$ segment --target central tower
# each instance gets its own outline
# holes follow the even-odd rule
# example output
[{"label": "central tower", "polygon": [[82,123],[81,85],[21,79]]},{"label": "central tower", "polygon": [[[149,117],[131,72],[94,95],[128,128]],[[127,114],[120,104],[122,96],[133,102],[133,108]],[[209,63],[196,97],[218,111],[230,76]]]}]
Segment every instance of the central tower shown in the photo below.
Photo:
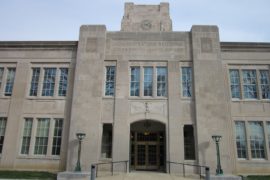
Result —
[{"label": "central tower", "polygon": [[122,21],[121,27],[121,31],[134,32],[147,32],[147,31],[151,32],[168,31],[172,31],[172,22],[169,15],[169,4],[167,3],[160,3],[160,5],[134,5],[134,3],[125,3],[125,12]]}]

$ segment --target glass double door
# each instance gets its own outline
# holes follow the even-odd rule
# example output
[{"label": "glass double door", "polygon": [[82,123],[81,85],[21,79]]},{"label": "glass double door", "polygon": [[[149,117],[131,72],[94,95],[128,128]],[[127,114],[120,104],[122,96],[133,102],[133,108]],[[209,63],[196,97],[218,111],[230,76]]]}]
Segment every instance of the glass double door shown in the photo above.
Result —
[{"label": "glass double door", "polygon": [[132,169],[139,170],[160,170],[163,168],[164,162],[164,150],[163,139],[164,139],[161,133],[157,132],[158,133],[143,133],[135,132],[130,136],[134,137],[131,140],[131,165]]}]

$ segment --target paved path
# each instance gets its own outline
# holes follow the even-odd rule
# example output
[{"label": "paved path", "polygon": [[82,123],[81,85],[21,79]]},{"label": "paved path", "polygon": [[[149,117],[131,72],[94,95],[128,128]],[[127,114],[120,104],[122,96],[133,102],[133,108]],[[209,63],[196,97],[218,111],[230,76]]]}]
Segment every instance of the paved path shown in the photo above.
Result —
[{"label": "paved path", "polygon": [[198,178],[193,177],[195,178],[188,177],[184,178],[183,176],[177,176],[164,173],[150,172],[133,172],[125,174],[110,176],[98,177],[97,180],[196,180],[200,179]]}]

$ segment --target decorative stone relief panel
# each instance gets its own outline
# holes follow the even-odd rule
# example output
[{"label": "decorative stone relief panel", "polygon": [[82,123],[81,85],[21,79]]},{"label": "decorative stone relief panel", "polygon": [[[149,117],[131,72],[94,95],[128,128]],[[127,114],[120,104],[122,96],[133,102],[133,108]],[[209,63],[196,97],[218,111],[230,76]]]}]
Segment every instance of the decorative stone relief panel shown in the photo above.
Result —
[{"label": "decorative stone relief panel", "polygon": [[86,47],[86,52],[93,52],[91,53],[96,52],[97,52],[97,38],[87,38]]},{"label": "decorative stone relief panel", "polygon": [[163,116],[167,116],[167,103],[165,102],[147,102],[143,101],[141,102],[131,102],[130,105],[130,115],[141,114],[158,114]]},{"label": "decorative stone relief panel", "polygon": [[210,38],[201,38],[201,52],[206,53],[212,53],[213,52],[213,48],[212,39]]}]

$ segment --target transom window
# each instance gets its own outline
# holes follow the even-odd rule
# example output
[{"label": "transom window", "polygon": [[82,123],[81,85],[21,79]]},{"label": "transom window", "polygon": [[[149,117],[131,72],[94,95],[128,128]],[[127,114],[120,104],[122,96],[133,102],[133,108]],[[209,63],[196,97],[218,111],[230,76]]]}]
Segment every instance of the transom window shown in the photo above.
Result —
[{"label": "transom window", "polygon": [[270,99],[270,91],[269,74],[269,70],[265,68],[265,69],[255,69],[250,68],[250,69],[244,67],[241,69],[230,69],[229,71],[230,77],[230,81],[231,97],[234,99]]},{"label": "transom window", "polygon": [[62,97],[67,95],[68,83],[68,68],[63,67],[57,68],[59,67],[34,67],[33,66],[32,71],[31,83],[29,91],[29,96],[33,97],[36,96],[48,96],[53,97],[57,96]]},{"label": "transom window", "polygon": [[130,69],[130,96],[135,96],[140,97],[138,96],[151,97],[166,97],[167,95],[167,67],[159,66],[150,66],[146,65],[148,66],[131,66]]}]

